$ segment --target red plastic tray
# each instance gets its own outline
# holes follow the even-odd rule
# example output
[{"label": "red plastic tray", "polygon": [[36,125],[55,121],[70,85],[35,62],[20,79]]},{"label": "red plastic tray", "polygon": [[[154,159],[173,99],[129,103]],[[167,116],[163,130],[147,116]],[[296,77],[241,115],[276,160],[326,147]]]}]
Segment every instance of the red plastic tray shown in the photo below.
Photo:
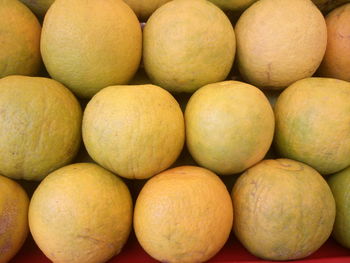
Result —
[{"label": "red plastic tray", "polygon": [[[330,238],[320,249],[310,256],[302,260],[292,261],[292,262],[321,263],[350,263],[350,250],[343,247]],[[209,262],[222,262],[220,263],[239,262],[249,263],[258,262],[278,262],[276,261],[264,261],[250,254],[236,239],[232,233],[230,238],[220,252],[212,258]],[[108,262],[111,263],[139,263],[152,263],[157,261],[150,257],[142,248],[138,242],[133,232],[132,232],[126,244],[119,255],[117,255]],[[12,259],[10,263],[25,263],[29,262],[42,263],[47,263],[51,262],[39,249],[33,240],[31,236],[29,236],[23,247],[16,256]],[[135,201],[137,195],[145,181],[134,181],[126,180],[128,186]],[[29,194],[31,196],[38,184],[38,182],[28,181],[19,181]],[[235,177],[224,177],[223,180],[229,189],[231,190]]]},{"label": "red plastic tray", "polygon": [[[310,256],[302,260],[294,261],[292,262],[322,263],[320,262],[329,263],[345,263],[350,262],[350,250],[340,246],[331,237],[320,249]],[[218,254],[212,258],[209,262],[223,262],[227,263],[232,262],[242,262],[246,263],[261,262],[277,262],[275,261],[263,261],[252,255],[231,235],[229,240]],[[111,259],[109,263],[119,262],[135,263],[139,262],[146,263],[158,262],[151,258],[141,247],[137,241],[134,234],[131,234],[127,243],[120,254]],[[47,263],[51,262],[38,248],[31,237],[29,237],[22,249],[13,259],[10,263],[25,263],[29,262],[42,263]]]}]

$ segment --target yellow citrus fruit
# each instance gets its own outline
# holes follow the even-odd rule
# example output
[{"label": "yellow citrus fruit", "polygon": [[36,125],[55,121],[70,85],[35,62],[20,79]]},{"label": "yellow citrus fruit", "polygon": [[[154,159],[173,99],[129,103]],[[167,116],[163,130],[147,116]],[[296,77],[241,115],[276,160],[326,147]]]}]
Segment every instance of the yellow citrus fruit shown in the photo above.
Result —
[{"label": "yellow citrus fruit", "polygon": [[222,9],[224,10],[239,11],[245,10],[247,8],[252,4],[258,0],[209,0],[212,2],[217,5]]},{"label": "yellow citrus fruit", "polygon": [[28,211],[29,199],[26,193],[18,183],[10,179],[0,175],[0,263],[7,263],[21,248],[28,234]]},{"label": "yellow citrus fruit", "polygon": [[133,10],[140,20],[146,22],[150,15],[158,8],[164,4],[170,1],[170,0],[146,0],[141,1],[137,0],[124,0]]},{"label": "yellow citrus fruit", "polygon": [[34,13],[39,17],[41,18],[44,17],[44,16],[49,8],[55,0],[34,0],[36,1],[30,0],[19,0],[29,7],[32,11]]},{"label": "yellow citrus fruit", "polygon": [[350,83],[342,80],[323,78],[307,78],[296,82],[283,91],[278,98],[274,108],[276,120],[275,141],[275,145],[280,154],[285,157],[303,162],[311,166],[317,170],[322,174],[329,174],[337,172],[345,168],[350,165],[350,121]]},{"label": "yellow citrus fruit", "polygon": [[175,0],[165,4],[156,10],[151,16],[144,27],[143,52],[143,60],[145,69],[152,82],[172,92],[192,92],[206,84],[223,80],[227,77],[232,66],[235,54],[235,37],[233,28],[228,18],[220,9],[210,2],[205,0],[195,0],[191,1],[183,0]]},{"label": "yellow citrus fruit", "polygon": [[8,76],[0,80],[0,170],[0,174],[16,179],[36,180],[40,180],[52,171],[70,162],[78,151],[81,139],[81,129],[82,111],[78,101],[68,89],[56,81],[48,78],[20,76]]},{"label": "yellow citrus fruit", "polygon": [[46,256],[54,262],[69,262],[74,263],[105,262],[120,252],[130,233],[132,222],[132,201],[130,193],[124,182],[113,174],[95,164],[83,163],[76,163],[59,169],[47,176],[39,185],[32,197],[29,208],[29,222],[30,230],[36,243]]},{"label": "yellow citrus fruit", "polygon": [[268,100],[261,90],[251,85],[242,82],[234,81],[226,81],[222,82],[209,84],[201,88],[194,93],[187,104],[185,112],[186,136],[186,141],[188,149],[193,157],[199,164],[220,174],[227,175],[241,172],[263,159],[269,148],[272,142],[274,131],[274,114]]},{"label": "yellow citrus fruit", "polygon": [[328,39],[326,52],[319,70],[321,76],[335,78],[350,81],[350,13],[350,3],[337,8],[331,12],[326,16],[327,31],[328,33]]},{"label": "yellow citrus fruit", "polygon": [[41,27],[35,15],[23,4],[17,0],[0,0],[0,30],[1,34],[0,49],[0,78],[10,75],[34,75],[38,73],[41,65],[40,44]]},{"label": "yellow citrus fruit", "polygon": [[264,88],[273,88],[280,89],[285,87],[300,79],[312,76],[317,69],[321,62],[326,49],[327,37],[327,30],[325,20],[322,14],[316,6],[309,0],[261,0],[250,6],[241,16],[236,24],[235,29],[237,40],[237,55],[238,67],[244,79],[253,85]]},{"label": "yellow citrus fruit", "polygon": [[99,90],[110,85],[127,83],[137,70],[141,57],[142,35],[140,26],[136,16],[129,6],[122,1],[110,0],[93,0],[89,1],[81,0],[55,0],[44,18],[41,41],[41,51],[44,63],[51,77],[64,84],[80,97],[91,97]]},{"label": "yellow citrus fruit", "polygon": [[97,163],[123,177],[140,179],[150,177],[169,167],[178,157],[183,147],[185,135],[183,114],[179,105],[172,95],[164,89],[154,85],[122,85],[107,87],[95,95],[88,104],[84,112],[82,132],[84,143],[89,154]]},{"label": "yellow citrus fruit", "polygon": [[234,226],[235,235],[251,253],[263,259],[276,260],[286,260],[301,259],[315,252],[330,237],[335,217],[335,202],[331,190],[322,176],[314,169],[302,163],[287,159],[278,159],[276,160],[265,160],[249,169],[237,179],[232,191],[232,198],[235,215]]},{"label": "yellow citrus fruit", "polygon": [[332,235],[339,243],[345,247],[350,248],[350,208],[349,210],[350,204],[350,167],[349,167],[335,174],[331,175],[328,179],[328,183],[332,191],[336,204],[336,216]]},{"label": "yellow citrus fruit", "polygon": [[223,182],[212,172],[203,168],[192,166],[181,166],[163,172],[148,180],[142,189],[136,201],[134,215],[134,229],[138,240],[147,253],[157,260],[164,262],[201,262],[209,260],[221,249],[227,240],[231,231],[233,217],[232,202],[229,194]]}]

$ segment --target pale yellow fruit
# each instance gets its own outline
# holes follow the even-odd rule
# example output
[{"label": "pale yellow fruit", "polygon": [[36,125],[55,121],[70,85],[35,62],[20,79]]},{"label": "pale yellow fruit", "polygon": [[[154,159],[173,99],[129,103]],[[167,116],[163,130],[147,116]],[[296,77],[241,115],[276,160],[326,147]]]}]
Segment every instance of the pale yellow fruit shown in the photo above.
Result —
[{"label": "pale yellow fruit", "polygon": [[276,148],[282,156],[308,164],[319,171],[322,174],[331,174],[339,171],[350,165],[350,97],[350,83],[342,80],[323,78],[307,78],[296,82],[283,91],[278,98],[274,108],[276,120],[275,141],[274,141]]},{"label": "pale yellow fruit", "polygon": [[92,0],[88,1],[82,0],[55,0],[44,18],[41,41],[41,51],[44,63],[51,77],[64,84],[80,97],[91,97],[102,88],[110,85],[127,83],[137,70],[141,57],[142,35],[140,26],[136,16],[129,6],[122,1],[117,0]]},{"label": "pale yellow fruit", "polygon": [[105,262],[115,255],[119,253],[126,242],[130,232],[132,223],[132,201],[130,193],[124,182],[113,174],[95,164],[83,163],[77,163],[59,169],[52,173],[43,180],[33,194],[29,209],[29,222],[30,230],[36,243],[45,255],[54,262],[86,263],[95,262]]},{"label": "pale yellow fruit", "polygon": [[23,4],[17,0],[0,0],[0,30],[1,34],[0,49],[0,78],[10,75],[36,75],[39,71],[41,63],[40,46],[40,41],[41,27],[35,15]]},{"label": "pale yellow fruit", "polygon": [[228,18],[220,9],[210,2],[205,0],[195,0],[191,1],[183,0],[174,0],[158,8],[148,20],[144,28],[143,51],[143,60],[145,69],[152,82],[172,92],[192,92],[204,85],[210,83],[224,80],[227,76],[232,66],[235,54],[235,36],[233,28]]},{"label": "pale yellow fruit", "polygon": [[249,169],[237,179],[232,191],[232,198],[235,215],[234,226],[235,235],[246,248],[257,257],[270,260],[291,260],[304,258],[318,250],[330,236],[335,218],[335,202],[330,188],[322,176],[314,169],[303,163],[287,159],[278,159],[276,160],[265,160]]},{"label": "pale yellow fruit", "polygon": [[0,175],[0,263],[5,263],[9,262],[11,258],[15,256],[22,246],[28,234],[28,210],[29,200],[27,194],[19,184],[10,179]]},{"label": "pale yellow fruit", "polygon": [[162,262],[203,262],[208,260],[212,257],[223,247],[231,232],[233,217],[232,203],[228,192],[223,182],[212,172],[203,168],[192,166],[181,166],[163,172],[150,179],[142,189],[136,201],[134,215],[134,226],[136,237],[145,251],[154,258]]},{"label": "pale yellow fruit", "polygon": [[54,80],[46,78],[37,77],[15,76],[8,76],[0,80],[0,165],[0,174],[16,179],[37,180],[41,180],[50,172],[70,162],[73,158],[78,150],[81,139],[81,129],[82,111],[78,102],[71,92],[61,84]]},{"label": "pale yellow fruit", "polygon": [[146,21],[153,12],[158,8],[164,4],[170,1],[171,0],[141,0],[143,1],[137,0],[124,0],[133,10],[138,17],[141,21]]},{"label": "pale yellow fruit", "polygon": [[325,21],[323,15],[315,5],[309,0],[262,0],[255,3],[246,10],[239,19],[235,27],[237,42],[237,53],[238,67],[244,79],[250,83],[262,88],[271,88],[282,89],[300,79],[312,76],[317,69],[321,62],[326,49],[327,37],[327,30]]},{"label": "pale yellow fruit", "polygon": [[332,191],[336,204],[336,215],[332,235],[337,242],[346,248],[350,248],[350,195],[350,167],[347,168],[335,174],[331,175],[328,179],[328,183]]},{"label": "pale yellow fruit", "polygon": [[347,4],[337,8],[327,15],[326,20],[328,36],[328,39],[326,52],[319,70],[321,76],[335,78],[350,81],[350,4]]},{"label": "pale yellow fruit", "polygon": [[194,93],[187,104],[185,112],[186,134],[186,141],[188,149],[193,157],[199,164],[220,174],[227,175],[241,172],[263,159],[269,148],[272,142],[274,131],[274,114],[269,102],[262,92],[257,88],[253,86],[242,82],[234,81],[224,81],[224,82],[209,84],[201,88]]},{"label": "pale yellow fruit", "polygon": [[102,90],[91,99],[84,112],[82,132],[84,143],[89,154],[97,163],[123,177],[140,179],[150,177],[169,167],[178,157],[183,147],[185,134],[183,114],[179,105],[169,92],[157,86],[151,85],[123,85],[108,87]]},{"label": "pale yellow fruit", "polygon": [[239,11],[245,10],[247,8],[252,4],[258,0],[209,0],[212,2],[217,5],[222,9],[224,10]]},{"label": "pale yellow fruit", "polygon": [[34,0],[36,1],[30,0],[19,0],[28,6],[32,11],[34,13],[39,17],[44,17],[44,16],[49,8],[55,0]]}]

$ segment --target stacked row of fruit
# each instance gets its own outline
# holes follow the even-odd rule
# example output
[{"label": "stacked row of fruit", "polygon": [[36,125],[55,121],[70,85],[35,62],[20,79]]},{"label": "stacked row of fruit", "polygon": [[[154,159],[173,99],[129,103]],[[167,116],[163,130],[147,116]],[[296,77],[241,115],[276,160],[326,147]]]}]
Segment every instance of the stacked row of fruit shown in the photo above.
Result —
[{"label": "stacked row of fruit", "polygon": [[[0,262],[7,262],[18,252],[30,231],[38,246],[48,258],[55,262],[105,262],[121,251],[133,226],[138,241],[148,254],[162,262],[204,262],[220,251],[233,229],[236,236],[251,253],[263,259],[284,260],[304,258],[320,248],[333,232],[335,239],[345,247],[350,247],[350,135],[350,4],[340,5],[325,17],[311,0],[272,0],[244,1],[196,0],[150,1],[146,4],[128,0],[89,0],[24,1],[38,16],[18,0],[0,0],[0,78]],[[30,198],[15,180],[38,181],[38,186]],[[139,185],[140,179],[145,180],[134,204],[128,185]],[[238,178],[233,187],[223,184],[222,177]],[[181,153],[189,150],[190,160],[181,159]],[[313,1],[320,6],[330,7],[326,1]],[[142,31],[139,23],[143,19],[146,23]],[[88,151],[83,158],[79,149]]]}]

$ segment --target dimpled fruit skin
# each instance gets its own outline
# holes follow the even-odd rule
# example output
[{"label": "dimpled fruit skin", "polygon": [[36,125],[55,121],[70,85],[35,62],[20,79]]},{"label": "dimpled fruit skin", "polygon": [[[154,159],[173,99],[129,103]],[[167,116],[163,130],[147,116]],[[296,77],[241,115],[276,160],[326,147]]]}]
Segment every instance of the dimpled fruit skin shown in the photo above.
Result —
[{"label": "dimpled fruit skin", "polygon": [[275,111],[276,126],[274,143],[281,156],[303,162],[311,166],[317,170],[322,174],[329,174],[337,172],[345,168],[350,165],[350,121],[350,83],[342,80],[323,78],[307,78],[296,82],[283,91],[277,100],[274,110]]},{"label": "dimpled fruit skin", "polygon": [[84,113],[82,130],[84,143],[89,154],[97,163],[123,177],[140,179],[150,177],[169,167],[178,157],[183,147],[185,138],[184,119],[180,106],[171,94],[165,90],[155,85],[122,85],[108,87],[102,90],[93,97],[88,104]]},{"label": "dimpled fruit skin", "polygon": [[193,92],[200,87],[206,84],[223,80],[227,77],[232,66],[235,54],[235,36],[233,28],[227,16],[217,7],[209,1],[201,0],[188,1],[186,0],[175,0],[165,4],[155,11],[147,22],[143,32],[143,60],[145,69],[151,80],[156,84],[172,92]]},{"label": "dimpled fruit skin", "polygon": [[136,0],[124,0],[133,10],[140,20],[146,22],[150,15],[157,9],[164,4],[170,1],[171,0],[146,0],[142,1]]},{"label": "dimpled fruit skin", "polygon": [[232,204],[229,193],[220,178],[207,169],[193,166],[181,166],[163,172],[150,179],[142,189],[136,201],[134,215],[134,229],[138,240],[147,253],[156,259],[162,262],[203,262],[208,260],[216,254],[223,246],[230,235],[233,217]]},{"label": "dimpled fruit skin", "polygon": [[0,0],[0,30],[1,34],[0,49],[0,78],[10,75],[36,75],[39,71],[41,63],[40,46],[40,41],[41,27],[35,15],[23,4],[17,0]]},{"label": "dimpled fruit skin", "polygon": [[271,260],[290,260],[303,258],[313,253],[327,240],[331,233],[335,217],[335,202],[331,190],[322,176],[314,169],[302,163],[287,159],[279,159],[275,160],[265,160],[248,170],[237,179],[232,191],[232,199],[235,213],[234,230],[236,236],[251,253],[261,258]]},{"label": "dimpled fruit skin", "polygon": [[350,166],[340,172],[329,176],[328,183],[332,191],[336,204],[336,216],[332,234],[335,239],[342,245],[350,249]]},{"label": "dimpled fruit skin", "polygon": [[272,142],[274,131],[274,114],[269,102],[260,89],[251,85],[237,81],[226,81],[218,83],[209,84],[201,88],[194,93],[187,104],[185,113],[186,139],[187,146],[192,156],[200,165],[220,174],[227,175],[238,173],[243,171],[263,159]]},{"label": "dimpled fruit skin", "polygon": [[251,84],[263,88],[271,88],[282,89],[296,81],[303,78],[310,77],[317,69],[321,62],[326,49],[327,37],[327,30],[325,20],[322,14],[314,4],[309,0],[262,0],[255,3],[247,9],[241,16],[236,24],[235,29],[237,40],[237,54],[238,68],[244,79]]},{"label": "dimpled fruit skin", "polygon": [[82,111],[79,103],[70,91],[61,84],[54,80],[46,78],[21,76],[8,76],[0,80],[0,129],[2,132],[0,134],[0,174],[16,179],[37,180],[41,180],[50,172],[70,162],[77,152],[81,141],[81,131]]},{"label": "dimpled fruit skin", "polygon": [[28,224],[28,219],[27,217],[28,213],[29,199],[26,193],[20,185],[14,181],[1,175],[0,176],[0,250],[0,263],[7,263],[20,249],[25,241],[29,231]]},{"label": "dimpled fruit skin", "polygon": [[141,57],[142,35],[140,26],[136,16],[129,6],[122,1],[110,0],[74,0],[56,0],[49,9],[44,19],[41,40],[41,51],[44,63],[51,77],[61,82],[79,96],[90,98],[99,90],[110,85],[127,83],[133,76],[138,68]]},{"label": "dimpled fruit skin", "polygon": [[113,174],[95,164],[83,163],[76,163],[57,170],[46,177],[34,192],[29,209],[29,222],[30,230],[36,243],[46,256],[54,262],[63,262],[80,263],[105,262],[121,251],[130,233],[132,222],[132,200],[128,188],[122,180]]},{"label": "dimpled fruit skin", "polygon": [[350,3],[337,8],[329,13],[326,18],[326,22],[328,31],[328,39],[326,52],[319,71],[321,76],[335,78],[350,81],[350,13]]},{"label": "dimpled fruit skin", "polygon": [[217,5],[224,10],[240,11],[244,10],[252,4],[258,0],[209,0],[212,2]]}]

